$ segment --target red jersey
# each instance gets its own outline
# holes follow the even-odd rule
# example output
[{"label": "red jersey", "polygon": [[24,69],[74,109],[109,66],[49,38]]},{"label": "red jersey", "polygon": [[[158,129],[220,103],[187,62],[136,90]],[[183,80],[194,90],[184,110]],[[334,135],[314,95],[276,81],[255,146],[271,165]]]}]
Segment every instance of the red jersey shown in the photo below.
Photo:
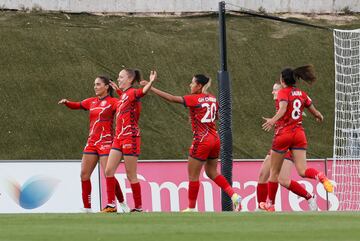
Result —
[{"label": "red jersey", "polygon": [[140,136],[140,130],[138,124],[139,119],[141,110],[141,104],[140,100],[144,95],[142,88],[136,89],[131,87],[125,91],[117,91],[120,97],[117,107],[116,116],[116,137],[118,138],[131,137],[135,137]]},{"label": "red jersey", "polygon": [[110,141],[110,145],[113,138],[113,121],[117,105],[118,99],[108,96],[102,98],[95,97],[89,98],[84,100],[79,103],[73,102],[66,103],[66,106],[73,109],[79,109],[81,108],[89,111],[89,117],[90,121],[89,130],[89,134],[87,144],[90,145],[95,145],[103,141]]},{"label": "red jersey", "polygon": [[209,134],[218,135],[217,132],[215,122],[218,116],[218,103],[216,97],[210,94],[200,93],[202,94],[194,94],[183,96],[184,104],[187,107],[189,107],[190,116],[192,125],[192,129],[194,136],[199,136],[203,137]]},{"label": "red jersey", "polygon": [[283,117],[279,119],[276,123],[276,128],[279,129],[286,127],[293,127],[297,125],[302,126],[302,118],[304,107],[309,108],[312,102],[309,96],[303,91],[295,87],[287,87],[282,89],[278,92],[276,108],[279,109],[279,104],[281,101],[285,101],[288,103],[286,112]]}]

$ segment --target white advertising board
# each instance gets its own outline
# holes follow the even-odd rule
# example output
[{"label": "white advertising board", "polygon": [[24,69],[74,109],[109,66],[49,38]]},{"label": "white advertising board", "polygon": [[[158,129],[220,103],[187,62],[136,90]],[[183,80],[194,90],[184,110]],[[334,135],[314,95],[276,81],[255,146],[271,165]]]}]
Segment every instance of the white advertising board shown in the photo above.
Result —
[{"label": "white advertising board", "polygon": [[[81,165],[80,161],[37,161],[33,160],[29,161],[12,161],[0,161],[0,213],[63,213],[80,212],[82,207],[80,172]],[[100,207],[99,180],[98,167],[96,167],[91,178],[92,186],[92,207],[93,211],[99,211]]]}]

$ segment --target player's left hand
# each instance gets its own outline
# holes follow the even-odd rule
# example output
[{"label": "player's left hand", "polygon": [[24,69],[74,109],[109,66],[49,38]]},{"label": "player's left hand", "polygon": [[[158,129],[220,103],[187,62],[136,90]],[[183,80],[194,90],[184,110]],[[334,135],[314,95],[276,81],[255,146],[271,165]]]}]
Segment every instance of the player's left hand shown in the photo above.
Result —
[{"label": "player's left hand", "polygon": [[270,131],[275,124],[275,123],[272,118],[268,118],[262,117],[265,122],[262,126],[262,129],[266,131]]}]

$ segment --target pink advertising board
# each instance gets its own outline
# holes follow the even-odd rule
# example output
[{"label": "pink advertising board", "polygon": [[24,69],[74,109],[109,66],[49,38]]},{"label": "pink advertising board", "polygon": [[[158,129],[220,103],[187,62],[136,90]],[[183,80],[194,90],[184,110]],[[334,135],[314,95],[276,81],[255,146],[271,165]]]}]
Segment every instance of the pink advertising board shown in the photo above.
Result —
[{"label": "pink advertising board", "polygon": [[[166,161],[146,161],[138,163],[138,178],[141,182],[143,209],[150,212],[162,212],[178,211],[187,208],[187,189],[188,185],[187,172],[187,161]],[[233,186],[243,199],[243,211],[254,211],[256,207],[256,188],[259,169],[263,160],[235,160],[233,167]],[[197,207],[199,211],[221,211],[221,193],[219,188],[202,171],[200,182],[201,183],[198,198]],[[327,195],[322,185],[313,180],[307,179],[303,179],[298,176],[294,167],[292,171],[292,178],[299,181],[308,191],[317,195],[319,208],[321,210],[327,210],[327,197],[329,201],[329,210],[337,210],[338,206],[338,199],[332,194]],[[290,193],[284,188],[279,188],[276,203],[276,210],[281,211],[297,211],[308,210],[308,206],[307,201],[294,194]],[[127,180],[123,163],[121,163],[115,175],[119,182],[123,191],[126,201],[130,207],[133,207],[133,202],[130,184]],[[307,165],[325,172],[325,160],[310,160]],[[106,206],[106,185],[103,171],[101,171],[101,186],[102,206]],[[328,173],[331,177],[331,165],[328,165]],[[220,170],[220,162],[218,167]]]}]

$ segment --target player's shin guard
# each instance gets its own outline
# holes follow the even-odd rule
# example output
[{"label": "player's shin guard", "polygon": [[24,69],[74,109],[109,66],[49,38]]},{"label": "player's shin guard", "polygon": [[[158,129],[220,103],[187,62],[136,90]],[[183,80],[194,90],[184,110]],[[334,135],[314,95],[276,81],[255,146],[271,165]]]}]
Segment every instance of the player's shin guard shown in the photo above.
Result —
[{"label": "player's shin guard", "polygon": [[269,180],[268,185],[268,194],[269,200],[271,205],[274,205],[275,203],[275,199],[278,187],[278,182],[270,182]]},{"label": "player's shin guard", "polygon": [[115,193],[117,200],[118,198],[119,203],[123,203],[124,202],[124,198],[121,188],[117,179],[115,177]]},{"label": "player's shin guard", "polygon": [[139,182],[135,183],[131,183],[131,187],[133,195],[134,202],[135,206],[135,209],[141,209],[142,207],[142,202],[141,191],[141,187]]},{"label": "player's shin guard", "polygon": [[91,181],[89,180],[83,180],[85,181],[81,181],[82,187],[82,196],[83,204],[84,208],[89,209],[91,208],[91,189],[92,189],[91,185]]},{"label": "player's shin guard", "polygon": [[115,196],[115,186],[116,180],[114,176],[110,177],[106,177],[107,193],[108,204],[112,205],[116,205]]},{"label": "player's shin guard", "polygon": [[232,187],[231,187],[227,181],[224,176],[220,175],[218,175],[215,179],[214,177],[214,181],[223,191],[224,189],[224,193],[225,191],[229,197],[232,197],[234,193],[234,191]]},{"label": "player's shin guard", "polygon": [[292,179],[288,188],[288,190],[289,190],[294,193],[298,195],[299,196],[303,197],[307,200],[313,197],[312,196],[312,195],[306,191],[306,189],[297,182],[293,180]]},{"label": "player's shin guard", "polygon": [[268,183],[258,183],[257,186],[257,200],[258,204],[262,202],[266,202],[267,201],[268,191]]},{"label": "player's shin guard", "polygon": [[200,186],[200,185],[199,181],[189,181],[188,196],[189,204],[189,208],[194,209],[196,205],[196,202]]}]

